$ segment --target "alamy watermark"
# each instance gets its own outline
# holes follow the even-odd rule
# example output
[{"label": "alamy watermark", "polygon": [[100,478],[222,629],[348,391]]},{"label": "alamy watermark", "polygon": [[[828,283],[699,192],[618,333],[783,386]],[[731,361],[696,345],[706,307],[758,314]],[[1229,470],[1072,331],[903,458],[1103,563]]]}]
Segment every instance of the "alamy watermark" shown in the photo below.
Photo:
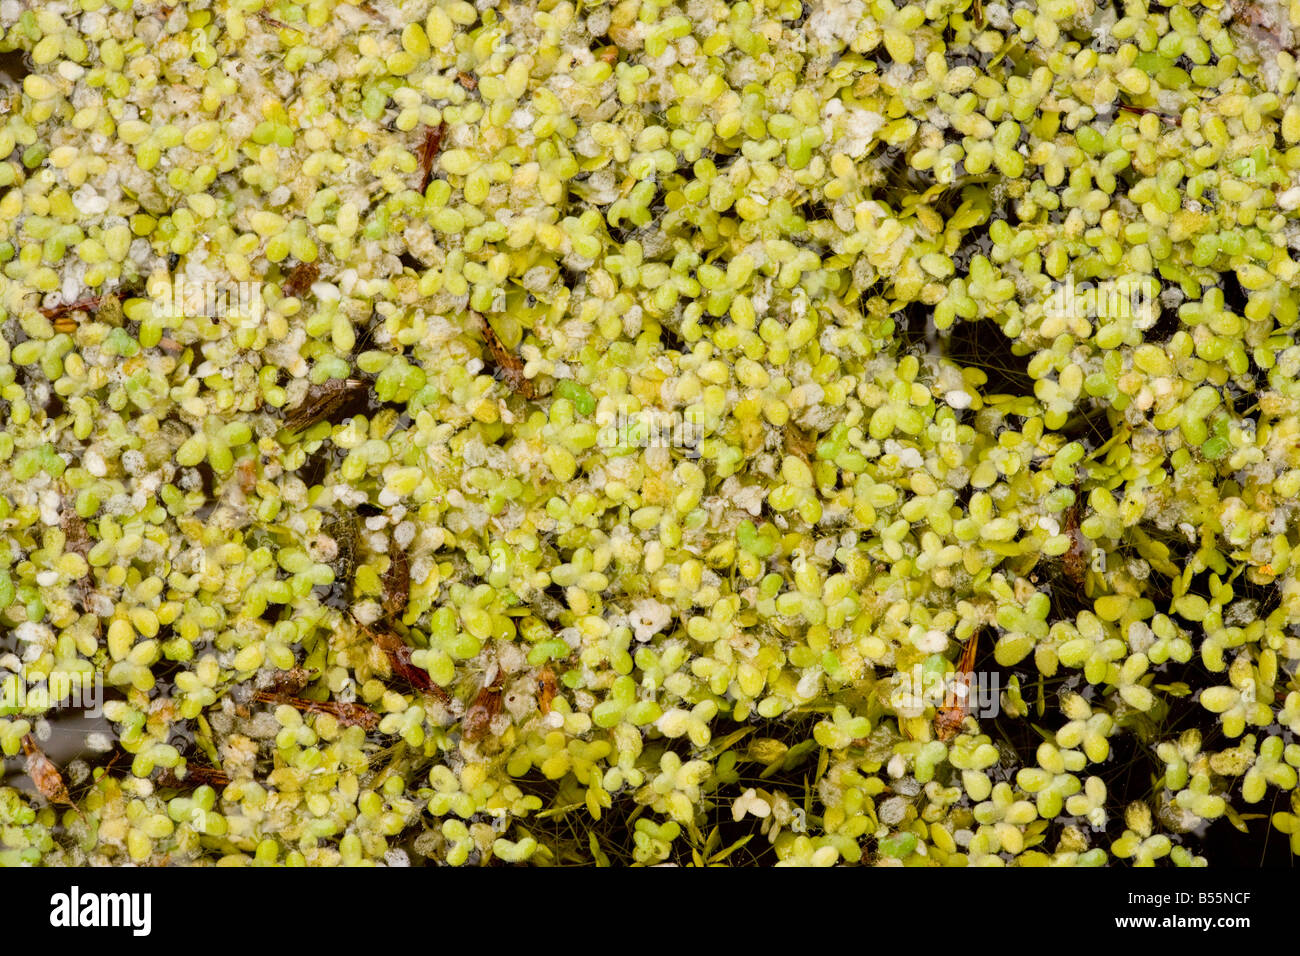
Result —
[{"label": "alamy watermark", "polygon": [[1000,675],[996,672],[976,671],[967,673],[962,680],[956,671],[945,674],[928,671],[916,663],[890,696],[890,704],[898,713],[909,716],[918,716],[923,713],[927,705],[942,706],[954,700],[970,715],[981,718],[996,717],[1000,712]]},{"label": "alamy watermark", "polygon": [[96,718],[101,717],[104,697],[102,676],[98,672],[61,670],[56,668],[47,674],[31,675],[24,673],[0,672],[0,714],[34,710],[73,709],[84,711],[86,716]]},{"label": "alamy watermark", "polygon": [[248,281],[235,282],[201,281],[187,280],[184,275],[177,275],[172,281],[159,283],[151,286],[151,300],[156,313],[182,318],[217,318],[237,312],[246,318],[259,319],[265,311],[264,283]]},{"label": "alamy watermark", "polygon": [[72,885],[69,891],[53,894],[50,898],[49,925],[56,928],[129,928],[136,937],[150,936],[152,899],[150,892],[81,892],[79,885]]},{"label": "alamy watermark", "polygon": [[598,444],[604,449],[669,448],[683,449],[690,458],[699,457],[698,447],[704,436],[704,427],[690,414],[647,409],[636,413],[617,413],[612,421],[601,428],[597,438]]},{"label": "alamy watermark", "polygon": [[1047,316],[1070,319],[1082,318],[1109,320],[1154,317],[1160,307],[1158,302],[1159,284],[1150,276],[1127,276],[1099,282],[1084,281],[1076,282],[1071,273],[1064,281],[1055,283],[1044,306]]}]

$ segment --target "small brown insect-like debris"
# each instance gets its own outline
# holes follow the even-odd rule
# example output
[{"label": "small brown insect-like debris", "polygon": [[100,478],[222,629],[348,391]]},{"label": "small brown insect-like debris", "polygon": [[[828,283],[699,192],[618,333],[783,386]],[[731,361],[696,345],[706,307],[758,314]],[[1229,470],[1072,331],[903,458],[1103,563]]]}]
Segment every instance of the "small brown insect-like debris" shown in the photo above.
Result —
[{"label": "small brown insect-like debris", "polygon": [[[88,556],[93,543],[84,521],[76,512],[73,499],[65,493],[62,498],[60,514],[60,524],[65,536],[65,546],[68,551],[78,554],[84,559]],[[83,611],[88,611],[90,598],[93,592],[93,577],[87,564],[87,572],[75,582]]]},{"label": "small brown insect-like debris", "polygon": [[390,564],[384,577],[383,611],[391,619],[398,619],[405,610],[409,599],[410,587],[410,563],[405,551],[394,544],[389,548]]},{"label": "small brown insect-like debris", "polygon": [[206,785],[214,787],[223,787],[229,784],[229,776],[219,768],[200,764],[186,763],[183,778],[179,776],[170,768],[162,770],[159,775],[158,781],[162,786],[177,789],[194,786]]},{"label": "small brown insect-like debris", "polygon": [[26,758],[25,765],[26,772],[32,780],[40,794],[51,803],[71,806],[81,818],[81,813],[72,800],[61,774],[56,766],[37,745],[33,737],[29,734],[22,738],[21,745]]},{"label": "small brown insect-like debris", "polygon": [[242,458],[236,463],[235,470],[236,481],[241,491],[245,494],[249,494],[254,490],[257,480],[257,470],[255,458]]},{"label": "small brown insect-like debris", "polygon": [[108,762],[102,769],[104,775],[108,775],[123,755],[125,752],[117,748]]},{"label": "small brown insect-like debris", "polygon": [[478,83],[477,79],[474,75],[461,71],[457,73],[457,82],[465,89],[469,91],[473,91],[477,89]]},{"label": "small brown insect-like debris", "polygon": [[276,672],[271,678],[264,690],[269,693],[292,696],[300,693],[311,682],[312,674],[305,668],[300,666]]},{"label": "small brown insect-like debris", "polygon": [[87,557],[92,546],[92,541],[83,519],[77,514],[72,498],[65,494],[62,499],[62,504],[60,514],[60,524],[65,536],[66,547],[84,558]]},{"label": "small brown insect-like debris", "polygon": [[443,141],[446,131],[446,124],[444,120],[435,127],[427,127],[425,138],[420,150],[420,166],[422,173],[420,192],[424,193],[427,189],[432,178],[433,161],[441,151]]},{"label": "small brown insect-like debris", "polygon": [[179,789],[184,786],[183,782],[171,768],[164,768],[159,771],[157,781],[160,786],[168,788]]},{"label": "small brown insect-like debris", "polygon": [[536,388],[534,382],[524,375],[524,362],[503,344],[485,316],[478,313],[473,313],[479,322],[485,342],[494,363],[502,373],[503,378],[512,391],[526,399],[536,399]]},{"label": "small brown insect-like debris", "polygon": [[380,722],[380,716],[362,704],[341,702],[318,702],[290,695],[260,691],[254,693],[254,698],[265,703],[286,704],[300,711],[322,714],[328,714],[334,717],[344,726],[360,726],[369,732],[377,728]]},{"label": "small brown insect-like debris", "polygon": [[1079,526],[1082,512],[1082,498],[1077,481],[1074,488],[1075,494],[1075,501],[1066,512],[1064,530],[1069,540],[1069,546],[1062,556],[1062,563],[1066,575],[1077,587],[1084,588],[1086,579],[1086,550],[1083,536]]},{"label": "small brown insect-like debris", "polygon": [[558,692],[555,674],[550,667],[544,667],[538,675],[538,693],[537,702],[540,713],[544,715],[550,714],[552,702]]},{"label": "small brown insect-like debris", "polygon": [[318,385],[311,385],[304,400],[285,416],[285,428],[290,431],[299,431],[329,418],[336,413],[352,395],[368,387],[370,383],[365,379],[332,379]]},{"label": "small brown insect-like debris", "polygon": [[[86,296],[73,301],[50,307],[42,307],[38,309],[46,319],[58,319],[73,312],[82,311],[91,311],[99,307],[105,296]],[[72,324],[75,329],[75,320]]]},{"label": "small brown insect-like debris", "polygon": [[1118,108],[1124,111],[1139,115],[1152,114],[1156,115],[1162,122],[1172,126],[1177,126],[1181,125],[1181,117],[1175,116],[1153,109],[1131,105],[1121,101],[1118,104]]},{"label": "small brown insect-like debris", "polygon": [[466,712],[462,722],[462,734],[465,740],[472,742],[482,739],[488,732],[492,721],[502,711],[502,693],[503,673],[499,668],[492,681],[483,686]]},{"label": "small brown insect-like debris", "polygon": [[1287,8],[1278,4],[1258,2],[1254,0],[1231,0],[1228,6],[1232,25],[1243,31],[1256,47],[1267,47],[1268,50],[1258,50],[1261,54],[1270,52],[1274,55],[1283,50],[1293,50],[1295,35],[1288,21]]},{"label": "small brown insect-like debris", "polygon": [[[120,308],[121,302],[118,296],[112,293],[106,293],[102,295],[88,295],[73,301],[50,307],[43,307],[39,309],[42,315],[51,320],[56,332],[71,334],[77,330],[79,323],[75,313],[106,311],[109,324],[121,324],[113,319],[120,316]],[[101,321],[107,317],[100,315]]]},{"label": "small brown insect-like debris", "polygon": [[290,272],[282,287],[285,294],[297,298],[302,298],[319,276],[319,265],[315,262],[299,262]]},{"label": "small brown insect-like debris", "polygon": [[323,704],[313,708],[319,712],[330,713],[344,726],[361,726],[367,731],[374,731],[380,724],[380,716],[362,704],[336,702],[327,705]]},{"label": "small brown insect-like debris", "polygon": [[321,531],[335,542],[337,552],[331,563],[335,576],[335,583],[343,588],[345,596],[350,595],[353,576],[356,566],[356,557],[359,541],[359,535],[356,518],[351,514],[329,516],[323,521]]},{"label": "small brown insect-like debris", "polygon": [[282,21],[272,17],[264,11],[260,10],[257,13],[258,18],[269,25],[277,29],[289,29],[288,25]]},{"label": "small brown insect-like debris", "polygon": [[450,697],[442,687],[433,682],[428,672],[414,664],[412,660],[413,651],[399,635],[385,628],[373,629],[357,624],[375,643],[386,656],[394,675],[407,682],[418,691],[431,694],[445,704],[450,702]]},{"label": "small brown insect-like debris", "polygon": [[797,427],[790,421],[784,427],[784,441],[787,452],[796,456],[808,464],[812,464],[812,456],[816,447],[816,439]]},{"label": "small brown insect-like debris", "polygon": [[939,740],[946,743],[956,735],[970,710],[970,686],[977,650],[979,631],[975,631],[967,641],[957,666],[953,685],[945,697],[944,703],[934,718],[934,729]]}]

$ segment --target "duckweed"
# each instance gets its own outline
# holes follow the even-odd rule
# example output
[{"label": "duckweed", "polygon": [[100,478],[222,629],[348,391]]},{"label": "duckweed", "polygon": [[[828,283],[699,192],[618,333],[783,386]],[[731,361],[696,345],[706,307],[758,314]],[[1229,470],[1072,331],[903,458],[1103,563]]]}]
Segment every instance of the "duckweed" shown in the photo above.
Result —
[{"label": "duckweed", "polygon": [[[55,754],[77,808],[49,804],[22,775],[0,785],[1,864],[367,865],[393,863],[1199,866],[1261,855],[1268,823],[1299,853],[1300,593],[1291,561],[1300,487],[1300,269],[1295,262],[1300,170],[1294,8],[957,0],[620,0],[595,4],[243,0],[225,6],[0,0],[0,50],[21,74],[0,77],[0,671],[26,693],[0,698],[0,749],[51,737],[94,679],[104,714],[78,753]],[[952,718],[959,667],[970,701]]]}]

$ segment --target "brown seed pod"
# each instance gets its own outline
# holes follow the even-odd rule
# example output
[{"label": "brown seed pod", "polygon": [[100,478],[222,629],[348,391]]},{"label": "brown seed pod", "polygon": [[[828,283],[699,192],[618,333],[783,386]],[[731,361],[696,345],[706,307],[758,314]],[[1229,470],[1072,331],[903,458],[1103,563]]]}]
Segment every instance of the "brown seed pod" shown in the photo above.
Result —
[{"label": "brown seed pod", "polygon": [[[61,500],[60,524],[65,536],[65,547],[70,551],[79,555],[84,559],[88,557],[93,541],[82,518],[77,514],[72,498],[65,493]],[[75,588],[80,600],[83,611],[89,610],[89,601],[94,590],[93,575],[87,564],[87,572],[75,582]]]},{"label": "brown seed pod", "polygon": [[315,708],[316,712],[331,713],[343,726],[361,726],[368,732],[373,731],[378,728],[380,721],[380,716],[364,705],[356,703],[333,702],[328,704],[322,704]]},{"label": "brown seed pod", "polygon": [[1231,25],[1244,32],[1254,45],[1274,54],[1283,50],[1294,52],[1295,33],[1291,28],[1285,9],[1255,0],[1231,0],[1227,6]]},{"label": "brown seed pod", "polygon": [[811,465],[813,461],[812,457],[816,447],[816,438],[799,428],[791,422],[787,422],[783,430],[784,446],[787,453],[796,456],[806,463]]},{"label": "brown seed pod", "polygon": [[25,763],[26,772],[32,780],[40,794],[51,803],[71,806],[81,817],[81,812],[73,802],[61,774],[56,766],[37,745],[32,735],[28,734],[22,738],[21,745],[26,758]]}]

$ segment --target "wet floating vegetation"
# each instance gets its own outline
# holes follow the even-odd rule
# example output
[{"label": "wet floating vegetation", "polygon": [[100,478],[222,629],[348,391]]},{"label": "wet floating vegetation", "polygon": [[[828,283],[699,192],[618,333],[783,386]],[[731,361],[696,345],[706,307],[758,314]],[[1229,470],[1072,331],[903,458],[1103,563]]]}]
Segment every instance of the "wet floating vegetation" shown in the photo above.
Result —
[{"label": "wet floating vegetation", "polygon": [[[1282,865],[1300,848],[1300,591],[1295,585],[1300,288],[1291,240],[1300,206],[1295,28],[1277,11],[1127,4],[1099,43],[1091,3],[959,3],[933,17],[916,4],[776,3],[434,6],[421,15],[377,0],[325,11],[280,7],[189,24],[181,7],[99,16],[52,2],[0,21],[0,671],[44,692],[0,708],[0,746],[12,774],[0,790],[1,864],[874,865]],[[102,720],[72,720],[86,677],[105,685]],[[180,80],[196,61],[211,80],[204,97]]]}]

